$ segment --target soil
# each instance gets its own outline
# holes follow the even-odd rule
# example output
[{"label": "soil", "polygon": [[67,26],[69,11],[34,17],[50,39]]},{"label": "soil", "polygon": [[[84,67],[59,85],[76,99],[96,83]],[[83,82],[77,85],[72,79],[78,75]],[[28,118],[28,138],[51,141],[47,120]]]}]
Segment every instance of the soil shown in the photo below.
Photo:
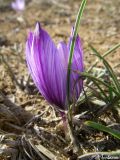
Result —
[{"label": "soil", "polygon": [[[22,139],[27,147],[27,153],[29,150],[30,142],[27,140],[31,140],[33,144],[39,146],[40,143],[51,152],[47,155],[56,155],[57,159],[65,160],[68,159],[77,159],[78,155],[73,153],[65,139],[64,129],[58,112],[45,101],[36,88],[29,76],[25,60],[25,45],[28,33],[30,30],[34,30],[36,21],[39,21],[44,29],[48,32],[55,42],[56,44],[60,41],[67,41],[71,33],[71,30],[74,25],[79,6],[81,1],[79,0],[40,0],[30,0],[26,2],[26,9],[21,13],[16,12],[10,8],[10,0],[0,0],[0,76],[0,129],[1,135],[8,134],[14,134],[17,136],[7,139],[12,139],[12,142],[18,143]],[[88,0],[80,25],[79,34],[81,38],[84,51],[84,61],[86,69],[92,65],[96,58],[89,46],[89,44],[93,45],[102,55],[109,49],[120,42],[120,0],[111,0],[107,1],[103,0]],[[95,151],[93,146],[99,141],[99,149],[106,151],[111,145],[110,150],[119,149],[120,146],[117,140],[112,140],[107,143],[107,135],[105,134],[92,131],[93,135],[91,139],[86,136],[84,141],[84,131],[81,131],[79,137],[82,142],[86,152]],[[115,67],[120,65],[120,49],[118,49],[108,56],[107,59],[118,74],[119,77],[120,72],[119,67]],[[6,145],[11,150],[10,144],[5,143],[0,145],[1,148],[6,148]],[[35,159],[40,159],[36,153],[37,152],[33,146],[34,153],[37,155]],[[93,140],[95,144],[91,144],[92,148],[89,145]],[[101,63],[99,63],[97,67],[101,67]],[[32,118],[38,116],[34,121]],[[7,159],[13,156],[6,156]],[[29,85],[25,84],[29,81]],[[104,114],[102,118],[104,120]],[[90,142],[85,142],[85,140]]]}]

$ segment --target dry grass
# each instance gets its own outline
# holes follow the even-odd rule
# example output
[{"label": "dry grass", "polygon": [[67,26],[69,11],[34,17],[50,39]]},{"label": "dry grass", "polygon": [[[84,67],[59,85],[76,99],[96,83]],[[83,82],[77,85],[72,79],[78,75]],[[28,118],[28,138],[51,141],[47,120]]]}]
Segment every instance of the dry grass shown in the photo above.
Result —
[{"label": "dry grass", "polygon": [[[32,81],[29,77],[25,61],[24,54],[25,43],[28,31],[32,28],[33,29],[36,21],[40,21],[42,26],[50,33],[56,43],[60,40],[67,40],[70,34],[71,27],[74,23],[76,14],[79,6],[80,1],[61,1],[60,6],[58,1],[54,1],[39,1],[42,3],[36,3],[36,1],[32,1],[28,4],[26,9],[22,16],[21,16],[8,8],[8,3],[3,1],[0,4],[0,68],[0,140],[0,160],[26,160],[30,159],[39,160],[65,160],[69,159],[72,160],[77,159],[80,155],[80,153],[73,153],[73,146],[69,144],[69,140],[67,140],[61,118],[58,112],[46,102],[42,96],[38,92]],[[84,56],[86,68],[88,68],[93,62],[95,59],[87,45],[91,43],[102,53],[106,51],[106,50],[119,42],[120,36],[120,31],[119,10],[120,2],[111,0],[107,1],[102,0],[97,1],[90,0],[87,5],[79,32],[83,42],[84,50]],[[93,151],[101,151],[116,150],[120,149],[120,145],[118,140],[104,133],[87,128],[83,125],[85,120],[95,120],[104,124],[109,125],[113,124],[113,128],[120,131],[120,125],[119,110],[112,109],[102,112],[99,117],[95,117],[101,109],[100,106],[92,102],[88,103],[84,103],[77,107],[74,114],[76,116],[74,119],[74,123],[76,134],[82,150],[84,154]],[[115,53],[111,54],[108,58],[113,67],[120,63],[120,58],[119,49]],[[116,67],[117,76],[120,77],[119,69]],[[97,66],[100,67],[101,63]]]}]

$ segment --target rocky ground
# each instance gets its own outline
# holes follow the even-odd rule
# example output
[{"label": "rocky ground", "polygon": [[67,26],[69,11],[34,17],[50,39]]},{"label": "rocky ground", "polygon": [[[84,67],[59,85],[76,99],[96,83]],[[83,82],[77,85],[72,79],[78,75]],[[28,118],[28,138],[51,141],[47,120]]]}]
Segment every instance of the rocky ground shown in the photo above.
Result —
[{"label": "rocky ground", "polygon": [[[0,129],[1,137],[0,151],[5,148],[8,155],[12,153],[12,156],[1,156],[2,159],[12,157],[12,160],[16,159],[19,160],[22,154],[29,153],[26,159],[31,158],[32,154],[37,156],[33,159],[55,159],[56,156],[59,159],[75,159],[79,155],[74,155],[71,150],[67,149],[68,143],[66,142],[62,124],[59,115],[44,99],[38,92],[28,74],[25,59],[25,43],[29,31],[34,29],[36,21],[40,21],[42,27],[46,29],[56,43],[62,40],[67,41],[71,33],[71,29],[74,24],[81,0],[31,0],[27,1],[25,10],[21,13],[17,13],[10,8],[10,0],[0,0]],[[86,69],[93,64],[96,58],[89,47],[90,43],[102,54],[115,45],[120,42],[120,0],[98,0],[89,0],[87,3],[86,8],[83,15],[79,32],[80,37],[81,37],[84,50],[84,61]],[[111,143],[102,143],[102,139],[108,140],[106,135],[97,135],[90,140],[86,138],[86,145],[84,141],[84,133],[80,132],[80,139],[84,145],[83,149],[84,153],[90,151],[94,151],[94,145],[89,146],[92,141],[97,142],[97,137],[99,140],[99,148],[105,150],[109,149],[106,145],[111,146],[110,150],[120,149],[118,142],[111,140]],[[120,72],[118,67],[120,63],[120,49],[119,49],[106,58],[115,69],[119,77]],[[46,152],[48,153],[49,157],[44,157]],[[98,67],[102,66],[98,63]],[[9,146],[7,150],[5,146]],[[16,154],[19,158],[15,158]],[[48,150],[44,151],[46,147]]]}]

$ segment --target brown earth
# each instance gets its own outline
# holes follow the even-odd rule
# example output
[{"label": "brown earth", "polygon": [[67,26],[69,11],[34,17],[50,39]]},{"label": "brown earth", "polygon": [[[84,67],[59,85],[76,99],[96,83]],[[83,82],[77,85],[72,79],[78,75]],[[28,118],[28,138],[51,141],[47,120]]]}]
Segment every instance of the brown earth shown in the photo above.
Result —
[{"label": "brown earth", "polygon": [[[44,128],[46,132],[46,138],[48,142],[51,131],[52,133],[53,142],[51,139],[51,143],[52,143],[59,139],[59,141],[52,145],[52,151],[54,151],[58,158],[56,159],[67,159],[71,153],[67,154],[64,150],[64,154],[59,148],[64,148],[67,146],[65,141],[55,137],[58,131],[61,137],[63,136],[60,134],[64,134],[61,130],[60,126],[59,119],[52,123],[52,121],[48,126],[47,123],[52,119],[58,119],[58,114],[54,110],[42,97],[38,92],[32,82],[30,80],[30,87],[25,87],[26,82],[28,79],[28,72],[25,61],[25,55],[24,51],[26,39],[28,34],[29,30],[33,30],[37,21],[41,23],[42,27],[46,29],[54,40],[56,44],[62,40],[67,41],[70,35],[71,29],[74,24],[78,9],[81,1],[77,0],[60,0],[38,0],[28,1],[25,11],[21,13],[17,13],[9,7],[10,1],[6,0],[7,1],[0,0],[0,65],[0,89],[1,93],[0,100],[0,107],[2,108],[5,104],[5,109],[4,113],[8,112],[7,115],[0,114],[0,128],[6,132],[20,134],[24,133],[24,126],[33,115],[43,114],[42,118],[45,118],[46,124],[41,124],[44,122],[40,122],[40,126]],[[79,34],[82,40],[84,51],[84,61],[86,69],[95,61],[96,57],[92,55],[92,52],[88,45],[91,44],[102,54],[109,49],[120,42],[120,10],[119,8],[120,4],[120,0],[111,0],[107,1],[103,0],[88,0],[82,19],[79,31]],[[114,67],[120,63],[120,49],[119,49],[107,57],[107,58],[110,63]],[[18,106],[11,105],[13,109],[9,108],[11,102],[10,102],[3,98],[2,94],[3,94]],[[119,68],[115,68],[117,72],[120,73]],[[37,143],[37,139],[38,138],[34,139],[34,143]],[[43,142],[41,139],[40,141],[42,144]],[[17,85],[15,78],[18,82]],[[4,111],[0,109],[2,113]],[[8,118],[10,120],[5,120]],[[72,154],[72,158],[74,157]]]}]

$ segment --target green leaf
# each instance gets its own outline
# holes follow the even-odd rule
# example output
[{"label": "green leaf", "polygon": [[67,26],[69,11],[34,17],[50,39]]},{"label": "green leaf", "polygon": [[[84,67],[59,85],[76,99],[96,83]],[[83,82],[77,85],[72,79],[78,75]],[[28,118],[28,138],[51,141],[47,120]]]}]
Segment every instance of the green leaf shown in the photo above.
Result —
[{"label": "green leaf", "polygon": [[[89,74],[90,73],[75,71],[79,74],[80,74],[80,78],[77,80],[81,79],[81,77],[85,77],[90,79],[90,80],[94,82],[94,81],[98,82],[103,85],[109,89],[111,89],[112,93],[113,91],[115,95],[116,94],[117,97],[119,95],[119,91],[118,93],[115,88],[111,85],[110,84],[105,82],[99,78],[97,77],[95,77]],[[77,83],[77,82],[76,81],[76,83]]]},{"label": "green leaf", "polygon": [[[103,54],[103,57],[105,57],[109,55],[109,54],[113,52],[117,49],[120,48],[120,43],[116,45],[111,48]],[[99,61],[97,59],[94,64],[86,71],[90,72],[93,68],[94,67],[95,67]]]},{"label": "green leaf", "polygon": [[67,76],[67,85],[66,83],[67,87],[67,96],[68,106],[70,106],[70,80],[71,68],[70,70],[71,67],[73,55],[74,51],[75,43],[78,32],[79,27],[81,20],[82,15],[86,4],[87,0],[82,0],[81,6],[80,6],[76,20],[74,28],[72,41],[70,47],[70,53],[68,65]]},{"label": "green leaf", "polygon": [[93,128],[98,130],[101,131],[108,133],[113,136],[117,138],[118,139],[120,139],[120,132],[119,132],[116,130],[114,130],[109,127],[107,127],[101,124],[91,121],[86,121],[85,124],[86,125]]},{"label": "green leaf", "polygon": [[112,68],[109,64],[105,59],[106,58],[102,57],[100,53],[92,46],[90,46],[93,51],[99,59],[103,61],[103,65],[104,64],[106,68],[109,73],[110,77],[111,77],[117,92],[119,93],[120,96],[120,84],[115,73],[114,72]]}]

